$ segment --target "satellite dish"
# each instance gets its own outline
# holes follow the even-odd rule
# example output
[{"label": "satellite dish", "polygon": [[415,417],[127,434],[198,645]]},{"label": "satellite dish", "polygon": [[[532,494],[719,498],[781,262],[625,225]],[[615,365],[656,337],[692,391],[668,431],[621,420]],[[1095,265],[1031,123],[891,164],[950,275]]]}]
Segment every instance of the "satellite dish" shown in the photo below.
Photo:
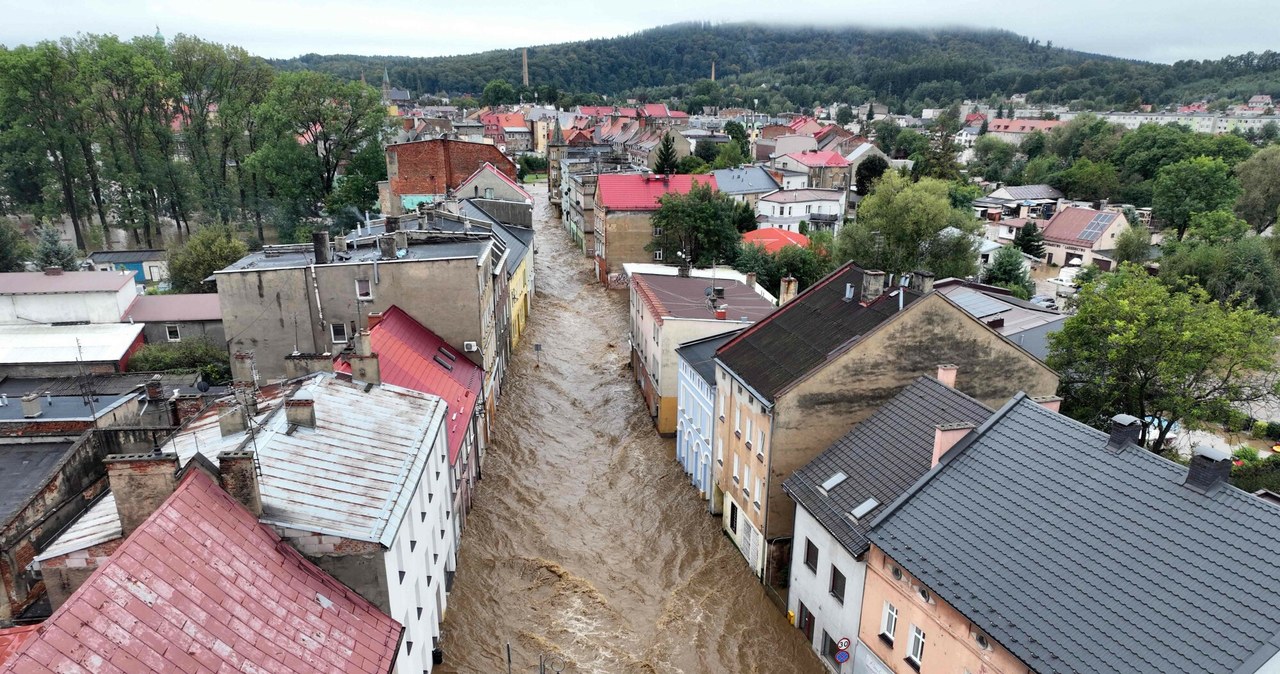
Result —
[{"label": "satellite dish", "polygon": [[209,383],[202,379],[196,383],[196,388],[201,392],[207,392],[210,388]]}]

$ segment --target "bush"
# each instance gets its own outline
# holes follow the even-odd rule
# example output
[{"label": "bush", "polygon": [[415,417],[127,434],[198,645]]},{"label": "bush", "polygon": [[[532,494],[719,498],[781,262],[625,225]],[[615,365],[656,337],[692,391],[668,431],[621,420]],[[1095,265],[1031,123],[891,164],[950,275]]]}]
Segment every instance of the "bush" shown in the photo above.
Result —
[{"label": "bush", "polygon": [[1260,421],[1254,421],[1251,433],[1253,437],[1261,439],[1267,437],[1270,430],[1270,426],[1267,422],[1258,420]]},{"label": "bush", "polygon": [[1280,493],[1280,454],[1274,454],[1266,459],[1251,462],[1247,461],[1233,468],[1230,480],[1231,484],[1245,491],[1253,492],[1263,488],[1273,492]]},{"label": "bush", "polygon": [[181,342],[146,344],[129,359],[128,370],[134,372],[174,372],[191,373],[200,372],[210,384],[223,384],[229,382],[231,378],[229,358],[226,349],[206,339],[190,339]]}]

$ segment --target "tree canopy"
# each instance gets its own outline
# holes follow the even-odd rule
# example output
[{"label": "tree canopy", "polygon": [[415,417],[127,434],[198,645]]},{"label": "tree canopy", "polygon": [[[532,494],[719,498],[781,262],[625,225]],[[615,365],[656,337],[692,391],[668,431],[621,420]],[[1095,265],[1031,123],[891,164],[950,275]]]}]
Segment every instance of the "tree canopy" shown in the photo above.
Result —
[{"label": "tree canopy", "polygon": [[1228,209],[1232,207],[1240,193],[1240,189],[1227,164],[1221,159],[1202,156],[1181,161],[1162,167],[1159,171],[1154,185],[1153,198],[1153,216],[1175,231],[1178,239],[1183,237],[1196,214]]},{"label": "tree canopy", "polygon": [[237,239],[228,226],[208,226],[199,230],[182,246],[170,250],[168,264],[170,284],[173,290],[180,293],[202,293],[217,292],[213,284],[203,282],[207,277],[244,256],[248,251],[244,243]]},{"label": "tree canopy", "polygon": [[730,197],[706,185],[695,184],[687,194],[667,193],[660,198],[659,207],[650,218],[654,232],[653,240],[645,247],[648,252],[662,252],[664,261],[672,263],[687,263],[697,267],[708,267],[718,263],[732,263],[736,256],[740,237],[735,221],[736,205]]}]

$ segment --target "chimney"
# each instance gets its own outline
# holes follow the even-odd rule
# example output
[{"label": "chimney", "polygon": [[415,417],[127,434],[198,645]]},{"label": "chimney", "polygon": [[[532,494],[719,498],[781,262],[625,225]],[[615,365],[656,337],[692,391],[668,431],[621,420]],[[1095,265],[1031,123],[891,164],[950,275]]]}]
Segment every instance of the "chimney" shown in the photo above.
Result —
[{"label": "chimney", "polygon": [[408,249],[408,233],[402,230],[398,230],[392,234],[396,250],[399,251]]},{"label": "chimney", "polygon": [[330,250],[329,246],[330,236],[328,231],[318,231],[312,233],[315,264],[328,264],[330,261]]},{"label": "chimney", "polygon": [[376,327],[382,320],[384,316],[382,312],[369,312],[367,320],[367,329],[370,331]]},{"label": "chimney", "polygon": [[937,372],[936,377],[938,381],[950,388],[955,388],[956,378],[958,370],[958,366],[954,364],[940,364],[937,368]]},{"label": "chimney", "polygon": [[112,454],[103,459],[107,469],[109,485],[114,495],[122,529],[123,536],[127,537],[161,505],[173,492],[177,485],[178,455],[171,453]]},{"label": "chimney", "polygon": [[402,120],[402,127],[404,131],[408,132],[413,130],[414,126],[414,120],[409,117],[403,117]]},{"label": "chimney", "polygon": [[255,456],[253,451],[224,451],[218,455],[218,464],[222,486],[235,499],[256,516],[262,516],[262,508]]},{"label": "chimney", "polygon": [[301,391],[296,393],[285,402],[286,419],[288,424],[301,427],[316,428],[316,417],[314,407],[314,398],[310,392]]},{"label": "chimney", "polygon": [[909,277],[909,288],[923,294],[932,291],[935,277],[931,272],[919,270],[912,273]]},{"label": "chimney", "polygon": [[1112,417],[1110,435],[1106,448],[1113,453],[1117,453],[1129,444],[1138,444],[1144,426],[1141,421],[1135,417],[1125,414],[1120,414]]},{"label": "chimney", "polygon": [[198,415],[204,407],[204,401],[203,396],[196,394],[180,394],[175,400],[176,424],[180,426]]},{"label": "chimney", "polygon": [[679,265],[677,269],[677,276],[681,278],[689,278],[691,275],[690,265],[686,262]]},{"label": "chimney", "polygon": [[354,343],[354,350],[356,355],[361,356],[372,356],[370,333],[369,329],[365,328],[359,330],[355,336]]},{"label": "chimney", "polygon": [[335,238],[335,251],[345,253],[348,249],[347,242],[347,238],[345,235],[341,235]]},{"label": "chimney", "polygon": [[753,291],[755,290],[756,280],[757,276],[755,272],[748,272],[745,276],[745,284],[749,289]]},{"label": "chimney", "polygon": [[376,385],[381,385],[379,358],[377,354],[372,351],[368,329],[359,331],[355,339],[354,352],[346,358],[351,368],[351,380]]},{"label": "chimney", "polygon": [[237,383],[256,384],[253,362],[253,354],[245,352],[238,351],[231,357],[232,380]]},{"label": "chimney", "polygon": [[1050,395],[1052,396],[1039,396],[1030,398],[1032,401],[1053,412],[1058,413],[1060,412],[1060,408],[1063,398]]},{"label": "chimney", "polygon": [[163,388],[162,379],[160,374],[156,374],[146,383],[145,387],[146,395],[149,400],[158,400],[162,398],[163,394]]},{"label": "chimney", "polygon": [[396,258],[395,238],[394,235],[386,235],[378,238],[378,243],[381,260],[390,260]]},{"label": "chimney", "polygon": [[1232,465],[1232,456],[1227,450],[1203,445],[1199,445],[1193,451],[1186,478],[1183,485],[1202,494],[1209,494],[1216,490],[1220,485],[1228,484]]},{"label": "chimney", "polygon": [[779,302],[781,306],[786,304],[795,299],[798,294],[798,280],[790,275],[781,280],[781,286]]},{"label": "chimney", "polygon": [[221,438],[243,432],[247,429],[247,422],[243,408],[237,403],[233,401],[219,402],[218,409],[218,419]]},{"label": "chimney", "polygon": [[727,308],[723,305],[715,310],[715,318],[718,320],[727,320]]},{"label": "chimney", "polygon": [[935,426],[935,439],[931,467],[937,466],[941,458],[961,439],[976,427],[973,423],[963,422]]},{"label": "chimney", "polygon": [[53,266],[43,268],[44,275],[55,276],[62,275],[63,271],[62,267]]},{"label": "chimney", "polygon": [[39,418],[42,414],[40,403],[39,393],[33,392],[22,397],[21,402],[22,412],[25,419]]},{"label": "chimney", "polygon": [[400,220],[399,216],[389,215],[384,218],[384,232],[390,234],[400,230]]},{"label": "chimney", "polygon": [[865,304],[873,301],[879,297],[884,291],[885,285],[885,273],[882,271],[864,271],[863,274],[861,296],[861,302]]}]

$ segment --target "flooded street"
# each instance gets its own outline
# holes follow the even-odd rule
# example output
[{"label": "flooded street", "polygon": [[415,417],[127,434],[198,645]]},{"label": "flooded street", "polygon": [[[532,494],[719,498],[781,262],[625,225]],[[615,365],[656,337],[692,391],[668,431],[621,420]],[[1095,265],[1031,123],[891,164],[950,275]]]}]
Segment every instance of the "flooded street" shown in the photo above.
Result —
[{"label": "flooded street", "polygon": [[[511,644],[515,672],[536,672],[540,653],[557,654],[566,662],[564,672],[822,672],[822,668],[800,635],[769,600],[732,543],[724,536],[673,457],[674,441],[658,438],[627,367],[627,293],[605,291],[592,281],[590,266],[551,213],[544,184],[533,186],[537,232],[536,293],[529,327],[509,369],[477,500],[466,522],[457,574],[444,627],[445,672],[506,672],[506,642]],[[535,360],[534,343],[542,344],[540,358]]]}]

